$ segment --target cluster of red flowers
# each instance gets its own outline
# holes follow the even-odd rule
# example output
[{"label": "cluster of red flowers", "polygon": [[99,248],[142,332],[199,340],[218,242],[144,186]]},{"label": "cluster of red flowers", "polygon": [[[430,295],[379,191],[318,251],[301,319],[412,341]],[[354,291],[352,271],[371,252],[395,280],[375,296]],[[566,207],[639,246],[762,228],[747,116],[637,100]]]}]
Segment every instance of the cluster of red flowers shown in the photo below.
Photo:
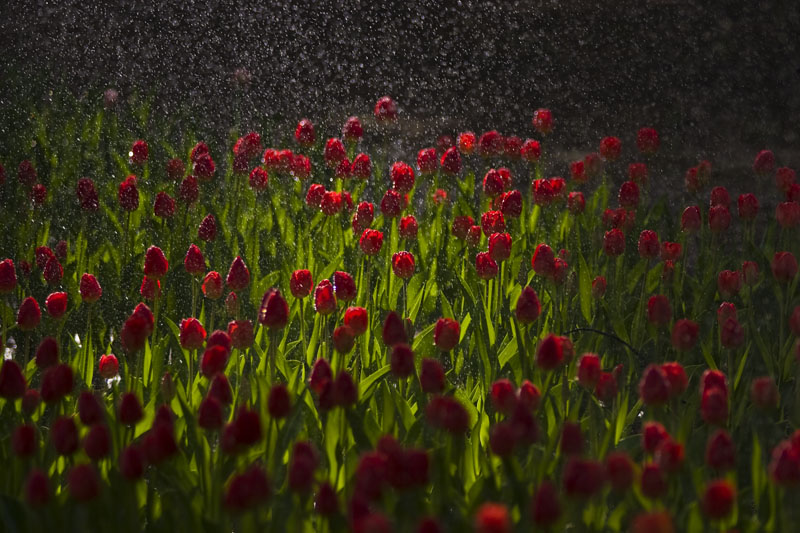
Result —
[{"label": "cluster of red flowers", "polygon": [[[792,307],[798,269],[792,235],[800,223],[800,186],[792,169],[776,167],[775,154],[763,149],[752,164],[756,177],[773,181],[780,195],[772,231],[782,236],[763,261],[753,238],[761,204],[753,192],[739,195],[736,206],[748,259],[734,261],[718,247],[732,232],[731,196],[724,186],[711,187],[708,206],[690,205],[668,222],[648,212],[648,188],[661,144],[657,130],[647,127],[636,132],[636,158],[623,166],[623,141],[610,135],[595,150],[564,168],[570,175],[545,177],[540,159],[556,125],[551,110],[538,108],[532,115],[533,139],[491,131],[444,136],[416,153],[416,164],[370,157],[363,144],[373,126],[388,137],[399,117],[398,104],[384,96],[374,106],[374,122],[348,117],[338,138],[318,136],[317,126],[305,117],[297,123],[292,147],[272,148],[256,131],[240,136],[219,169],[206,142],[195,143],[187,160],[172,158],[162,167],[164,180],[148,181],[149,166],[159,159],[144,140],[134,141],[128,154],[128,175],[117,186],[78,178],[75,193],[81,213],[117,209],[117,225],[137,223],[141,203],[152,203],[153,241],[170,240],[146,248],[126,233],[121,259],[85,258],[86,236],[49,247],[36,242],[19,258],[0,261],[0,294],[17,319],[3,328],[19,338],[0,368],[0,392],[12,429],[6,447],[26,468],[14,488],[32,508],[50,504],[64,488],[75,503],[93,501],[113,479],[162,483],[164,463],[189,460],[210,506],[222,505],[230,515],[264,511],[275,490],[294,493],[299,516],[309,509],[334,524],[344,516],[353,531],[391,531],[395,521],[428,533],[445,530],[453,477],[476,504],[470,515],[477,532],[511,532],[516,521],[544,528],[610,518],[568,517],[569,501],[589,506],[625,501],[615,520],[642,501],[645,510],[626,519],[632,531],[674,531],[671,493],[686,489],[689,467],[706,466],[693,478],[699,510],[720,527],[732,525],[739,496],[733,475],[743,452],[737,427],[748,405],[767,417],[776,412],[800,347],[790,349],[784,333],[800,337],[800,306]],[[142,265],[141,300],[118,324],[103,323],[103,342],[118,354],[93,355],[92,327],[102,306],[131,298],[126,287],[101,287],[107,265],[135,261]],[[781,441],[765,433],[755,436],[773,450],[766,470],[775,486],[792,488],[800,484],[800,430]],[[770,281],[780,305],[775,360],[758,328],[752,292]],[[283,235],[282,216],[290,223],[297,258],[268,253],[258,208],[270,205],[270,232]],[[17,178],[35,209],[43,210],[48,194],[31,161],[19,163]],[[685,173],[685,187],[696,199],[712,181],[711,163],[703,160]],[[89,326],[76,347],[62,340],[80,314]],[[425,501],[423,514],[405,519],[394,502]],[[197,227],[197,240],[174,247],[171,232]],[[191,314],[177,298],[176,282],[191,288]],[[464,480],[503,475],[509,489]],[[703,458],[692,457],[695,427],[702,427]],[[238,218],[239,202],[253,204],[251,219]],[[38,341],[32,358],[19,339]],[[621,297],[633,297],[632,312],[622,310]],[[62,457],[68,466],[63,476],[52,468]],[[211,192],[217,180],[233,191]],[[771,269],[772,279],[762,279],[758,267]],[[765,491],[755,479],[748,495]],[[183,271],[174,268],[185,248]],[[220,314],[229,322],[214,329]]]}]

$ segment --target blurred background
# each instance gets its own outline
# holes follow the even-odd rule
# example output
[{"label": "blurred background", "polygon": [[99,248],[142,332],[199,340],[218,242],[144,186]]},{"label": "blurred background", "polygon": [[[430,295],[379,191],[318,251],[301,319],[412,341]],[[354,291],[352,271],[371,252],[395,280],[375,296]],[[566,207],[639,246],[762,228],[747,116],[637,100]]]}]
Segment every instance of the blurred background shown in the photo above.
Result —
[{"label": "blurred background", "polygon": [[300,117],[332,124],[322,135],[334,135],[349,114],[369,116],[377,98],[388,93],[398,102],[404,126],[432,145],[438,134],[497,128],[504,135],[532,136],[531,115],[537,107],[550,107],[557,120],[554,142],[562,147],[585,152],[595,150],[600,137],[617,134],[630,147],[639,126],[652,125],[661,132],[664,149],[679,151],[687,157],[741,160],[748,164],[760,148],[773,148],[781,164],[798,165],[800,110],[800,10],[793,1],[699,2],[656,0],[629,2],[525,2],[519,1],[397,2],[259,2],[243,8],[239,3],[208,0],[150,2],[69,0],[16,2],[5,0],[0,8],[0,43],[3,60],[0,69],[0,141],[25,125],[25,111],[50,98],[50,91],[64,87],[80,98],[101,101],[104,88],[115,87],[123,99],[135,93],[153,96],[157,116],[183,115],[196,122],[198,128],[229,127],[235,117],[233,71],[242,67],[251,73],[250,87],[241,93],[240,109],[243,126],[261,124],[265,119],[283,125],[289,134]]}]

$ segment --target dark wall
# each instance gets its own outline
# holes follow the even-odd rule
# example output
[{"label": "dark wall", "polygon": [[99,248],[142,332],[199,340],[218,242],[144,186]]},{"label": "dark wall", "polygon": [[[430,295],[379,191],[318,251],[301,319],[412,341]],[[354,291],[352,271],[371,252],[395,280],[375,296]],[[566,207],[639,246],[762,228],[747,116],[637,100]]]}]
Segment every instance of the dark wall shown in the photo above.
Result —
[{"label": "dark wall", "polygon": [[278,115],[293,123],[300,116],[318,117],[368,113],[377,97],[389,93],[398,101],[405,116],[430,126],[429,135],[456,128],[486,129],[494,126],[504,133],[530,134],[530,113],[539,106],[551,107],[559,120],[560,142],[577,147],[593,146],[600,136],[630,130],[646,123],[662,129],[666,137],[697,148],[698,152],[735,147],[793,149],[800,145],[800,10],[794,2],[752,1],[717,3],[658,0],[631,2],[540,2],[468,1],[441,3],[379,2],[313,2],[304,6],[288,1],[238,7],[212,0],[165,2],[156,7],[145,2],[65,0],[57,2],[4,2],[0,16],[0,43],[3,53],[0,107],[39,97],[48,86],[62,84],[95,98],[104,86],[118,87],[124,95],[136,88],[155,91],[163,113],[188,103],[198,110],[198,118],[220,123],[232,108],[231,72],[239,66],[249,69],[254,79],[245,99],[245,119]]}]

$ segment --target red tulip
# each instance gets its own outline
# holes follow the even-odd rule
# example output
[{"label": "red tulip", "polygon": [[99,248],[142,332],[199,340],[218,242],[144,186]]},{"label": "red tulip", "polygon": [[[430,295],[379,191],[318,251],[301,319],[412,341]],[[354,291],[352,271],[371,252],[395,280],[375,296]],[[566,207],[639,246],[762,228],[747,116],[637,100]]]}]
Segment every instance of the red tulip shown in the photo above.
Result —
[{"label": "red tulip", "polygon": [[487,280],[492,279],[497,276],[499,269],[496,261],[490,256],[489,252],[481,252],[476,255],[476,268],[477,274],[480,279]]},{"label": "red tulip", "polygon": [[418,227],[417,221],[413,215],[409,215],[401,218],[399,226],[399,232],[400,238],[404,239],[408,241],[412,241],[417,239]]},{"label": "red tulip", "polygon": [[665,404],[669,400],[670,394],[670,382],[665,372],[659,365],[651,364],[645,370],[639,384],[639,394],[643,404],[656,406]]},{"label": "red tulip", "polygon": [[478,140],[478,154],[485,158],[499,155],[503,149],[503,138],[499,132],[495,130],[491,130],[483,133]]},{"label": "red tulip", "polygon": [[626,181],[621,186],[618,195],[618,201],[620,206],[629,209],[635,209],[639,203],[639,189],[637,184],[632,181]]},{"label": "red tulip", "polygon": [[592,496],[601,490],[605,480],[605,469],[602,464],[596,461],[582,459],[573,457],[568,460],[564,469],[563,478],[563,484],[566,495],[574,497],[584,499]]},{"label": "red tulip", "polygon": [[683,351],[687,351],[692,349],[696,343],[699,335],[699,326],[693,321],[686,319],[682,319],[675,322],[673,326],[671,338],[673,346],[677,349]]},{"label": "red tulip", "polygon": [[289,313],[288,304],[278,288],[271,288],[263,295],[259,312],[258,321],[271,330],[278,330],[283,328],[288,324]]},{"label": "red tulip", "polygon": [[792,253],[783,251],[775,253],[771,262],[771,268],[774,278],[780,283],[788,283],[793,280],[797,273],[798,265],[796,260]]},{"label": "red tulip", "polygon": [[315,289],[314,300],[314,307],[317,313],[321,315],[327,315],[334,312],[336,309],[336,299],[334,289],[332,283],[328,280],[321,280]]},{"label": "red tulip", "polygon": [[47,475],[41,470],[34,468],[29,473],[25,482],[24,490],[26,503],[34,508],[44,506],[49,502],[51,495],[51,490],[49,486],[49,481]]},{"label": "red tulip", "polygon": [[469,416],[466,410],[463,406],[456,398],[447,396],[435,396],[430,399],[425,411],[426,417],[429,424],[436,428],[441,429],[453,434],[464,434],[469,428]]},{"label": "red tulip", "polygon": [[585,353],[579,360],[577,368],[577,378],[579,384],[589,389],[594,389],[600,378],[602,371],[600,358],[597,354],[591,353]]},{"label": "red tulip", "polygon": [[728,432],[723,429],[719,429],[709,437],[706,448],[705,455],[705,462],[711,468],[718,471],[726,471],[734,469],[736,465],[736,446]]},{"label": "red tulip", "polygon": [[755,173],[763,176],[772,173],[775,167],[775,157],[772,151],[768,150],[762,150],[757,155],[753,164],[753,169]]},{"label": "red tulip", "polygon": [[237,256],[232,263],[226,277],[226,285],[232,290],[236,292],[242,290],[248,286],[250,282],[250,273],[241,256]]},{"label": "red tulip", "polygon": [[553,370],[559,367],[564,361],[564,344],[562,338],[556,336],[551,333],[546,336],[539,344],[536,355],[536,365],[543,370]]},{"label": "red tulip", "polygon": [[41,320],[41,311],[37,301],[33,297],[28,296],[21,303],[18,311],[17,322],[17,326],[24,331],[29,331],[35,329]]},{"label": "red tulip", "polygon": [[773,378],[769,376],[763,376],[753,380],[751,387],[751,400],[756,407],[763,410],[769,410],[777,408],[780,404],[780,394],[777,386]]},{"label": "red tulip", "polygon": [[649,230],[643,230],[639,236],[638,245],[638,252],[641,258],[652,259],[657,257],[660,251],[659,246],[658,236],[655,231]]},{"label": "red tulip", "polygon": [[648,498],[653,499],[657,499],[663,496],[667,489],[667,481],[661,467],[656,463],[647,463],[642,469],[640,481],[641,492]]},{"label": "red tulip", "polygon": [[10,259],[4,259],[0,264],[0,294],[6,294],[12,292],[15,288],[17,284],[17,277],[13,261]]},{"label": "red tulip", "polygon": [[614,161],[620,157],[622,147],[620,139],[612,136],[610,137],[606,137],[601,140],[598,151],[602,158],[608,161]]},{"label": "red tulip", "polygon": [[393,345],[391,354],[390,355],[390,362],[392,374],[399,378],[406,378],[414,373],[414,354],[410,347],[403,343],[398,343]]},{"label": "red tulip", "polygon": [[727,420],[728,414],[728,399],[726,391],[718,387],[709,387],[702,391],[700,411],[703,419],[706,423],[717,425],[724,425]]},{"label": "red tulip", "polygon": [[606,459],[606,473],[610,484],[613,489],[618,492],[625,492],[632,486],[634,477],[634,470],[633,463],[629,456],[625,452],[617,451],[609,454]]},{"label": "red tulip", "polygon": [[100,375],[105,379],[111,379],[118,375],[119,367],[119,362],[114,354],[109,354],[100,356],[98,368]]},{"label": "red tulip", "polygon": [[68,478],[68,484],[70,496],[76,501],[81,502],[88,502],[98,497],[100,492],[100,480],[98,475],[94,468],[87,464],[79,464],[70,470]]},{"label": "red tulip", "polygon": [[346,272],[340,271],[336,271],[333,275],[333,285],[336,299],[345,302],[349,302],[356,298],[357,294],[356,284],[351,275]]},{"label": "red tulip", "polygon": [[392,122],[396,120],[398,112],[397,105],[391,97],[387,96],[382,96],[377,102],[375,106],[374,113],[376,119],[379,123]]},{"label": "red tulip", "polygon": [[637,146],[642,153],[653,153],[657,151],[660,145],[660,142],[658,132],[654,128],[648,127],[642,127],[637,133]]},{"label": "red tulip", "polygon": [[373,256],[379,252],[382,246],[383,240],[383,233],[377,230],[365,229],[359,241],[360,248],[365,255]]},{"label": "red tulip", "polygon": [[699,231],[701,222],[701,218],[699,208],[696,206],[687,206],[682,214],[681,221],[681,227],[682,231],[690,233],[692,232]]},{"label": "red tulip", "polygon": [[703,498],[703,508],[707,516],[713,520],[720,520],[725,518],[731,514],[736,501],[736,489],[728,480],[716,480],[709,483],[706,488]]},{"label": "red tulip", "polygon": [[605,254],[609,256],[614,257],[621,255],[624,251],[625,247],[625,238],[623,232],[616,228],[610,230],[605,232],[603,245]]},{"label": "red tulip", "polygon": [[68,297],[66,292],[53,292],[45,299],[45,306],[50,316],[55,319],[59,319],[65,314],[67,307],[67,299]]},{"label": "red tulip", "polygon": [[203,292],[206,297],[213,300],[219,299],[222,295],[222,279],[219,273],[214,271],[210,271],[205,275],[202,285]]},{"label": "red tulip", "polygon": [[128,211],[134,211],[138,209],[139,203],[139,194],[135,176],[131,175],[121,182],[118,188],[118,201],[123,210]]},{"label": "red tulip", "polygon": [[497,262],[501,262],[509,258],[511,253],[512,240],[510,234],[506,233],[494,233],[489,238],[489,256]]},{"label": "red tulip", "polygon": [[395,275],[405,280],[409,279],[414,275],[415,265],[414,257],[410,252],[404,251],[396,252],[392,257],[392,268]]},{"label": "red tulip", "polygon": [[562,425],[560,447],[561,453],[567,456],[574,455],[581,455],[583,448],[583,437],[581,433],[580,424],[575,422],[567,421]]},{"label": "red tulip", "polygon": [[552,113],[549,109],[541,108],[535,111],[533,115],[532,122],[534,127],[540,134],[545,135],[549,134],[552,131],[554,122]]},{"label": "red tulip", "polygon": [[645,452],[649,454],[653,454],[661,443],[663,441],[670,438],[669,434],[661,423],[649,421],[644,423],[642,431],[642,445]]},{"label": "red tulip", "polygon": [[282,384],[277,384],[272,386],[268,398],[268,411],[271,417],[277,419],[285,418],[290,413],[291,407],[291,397],[286,386]]},{"label": "red tulip", "polygon": [[458,321],[448,318],[440,318],[437,322],[434,331],[434,345],[440,350],[446,352],[451,350],[456,347],[460,339],[460,325]]},{"label": "red tulip", "polygon": [[639,185],[647,183],[648,174],[648,170],[646,164],[642,163],[631,163],[628,168],[628,174],[629,180]]},{"label": "red tulip", "polygon": [[512,524],[507,507],[505,505],[497,503],[484,503],[478,510],[475,517],[475,529],[476,533],[510,533],[512,529]]},{"label": "red tulip", "polygon": [[354,345],[354,334],[352,330],[349,326],[344,325],[338,327],[334,330],[332,338],[334,349],[341,354],[346,354],[350,352]]},{"label": "red tulip", "polygon": [[187,175],[180,183],[178,197],[184,205],[189,206],[197,202],[199,195],[199,186],[196,178],[191,175]]},{"label": "red tulip", "polygon": [[745,220],[753,220],[758,213],[759,205],[757,198],[751,193],[739,195],[737,202],[739,217]]},{"label": "red tulip", "polygon": [[783,202],[778,204],[776,208],[776,218],[780,226],[785,229],[796,227],[800,222],[800,203],[792,201],[788,202]]},{"label": "red tulip", "polygon": [[43,270],[43,276],[46,282],[51,285],[55,285],[59,284],[63,276],[63,267],[55,256],[51,256],[48,260]]}]

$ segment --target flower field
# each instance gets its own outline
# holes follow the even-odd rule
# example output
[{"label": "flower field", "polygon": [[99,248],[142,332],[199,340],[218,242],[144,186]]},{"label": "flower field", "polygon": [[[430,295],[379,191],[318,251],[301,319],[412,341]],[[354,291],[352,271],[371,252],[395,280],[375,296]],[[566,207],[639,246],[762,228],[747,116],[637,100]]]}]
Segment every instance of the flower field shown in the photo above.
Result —
[{"label": "flower field", "polygon": [[549,136],[558,125],[547,108],[520,124],[521,138],[492,131],[441,136],[403,162],[388,156],[402,135],[396,102],[383,96],[370,114],[324,125],[308,119],[257,133],[235,126],[227,143],[210,143],[150,114],[146,103],[124,103],[109,89],[103,106],[86,104],[71,112],[42,109],[32,115],[29,137],[15,140],[0,157],[0,206],[6,218],[0,238],[0,308],[5,355],[0,372],[0,523],[3,531],[318,531],[393,532],[632,531],[792,531],[800,516],[800,299],[797,294],[800,214],[800,186],[793,171],[768,150],[756,151],[752,166],[737,184],[722,183],[709,160],[689,161],[684,176],[667,171],[658,131],[649,127],[601,139],[576,161],[563,160]]}]

